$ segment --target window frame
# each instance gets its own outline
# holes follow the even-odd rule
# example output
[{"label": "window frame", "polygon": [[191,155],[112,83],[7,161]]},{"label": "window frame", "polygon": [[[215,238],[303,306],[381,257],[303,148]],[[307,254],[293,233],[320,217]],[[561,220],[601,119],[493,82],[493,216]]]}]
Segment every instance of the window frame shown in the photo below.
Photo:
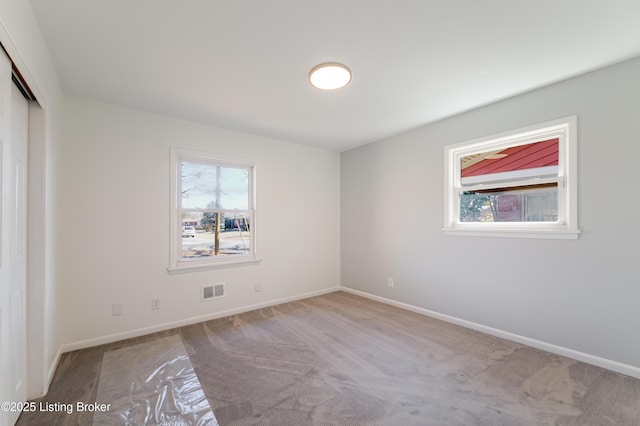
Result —
[{"label": "window frame", "polygon": [[[577,115],[567,117],[446,146],[444,148],[445,175],[444,184],[444,222],[443,231],[445,235],[526,238],[578,239],[579,235],[577,209]],[[461,182],[461,160],[464,156],[529,144],[554,138],[558,138],[559,147],[557,173],[554,177],[524,179],[506,182],[512,187],[524,187],[538,183],[557,183],[558,220],[553,222],[460,222],[460,206],[459,195],[463,190],[468,191],[471,187],[467,186],[463,188]],[[506,183],[494,184],[497,188]],[[487,185],[482,189],[490,189],[491,185]]]},{"label": "window frame", "polygon": [[[255,161],[245,158],[231,157],[208,152],[172,147],[170,151],[171,162],[170,203],[170,266],[166,269],[171,273],[176,273],[244,265],[262,261],[257,255],[256,248],[256,167]],[[182,162],[184,161],[221,166],[247,168],[249,172],[249,202],[248,209],[241,211],[250,213],[250,253],[246,255],[226,256],[213,256],[209,258],[186,261],[182,260],[182,215],[183,211],[181,204]],[[186,209],[190,210],[197,210],[208,211],[212,209]],[[222,210],[235,211],[226,209],[213,209],[214,210]]]}]

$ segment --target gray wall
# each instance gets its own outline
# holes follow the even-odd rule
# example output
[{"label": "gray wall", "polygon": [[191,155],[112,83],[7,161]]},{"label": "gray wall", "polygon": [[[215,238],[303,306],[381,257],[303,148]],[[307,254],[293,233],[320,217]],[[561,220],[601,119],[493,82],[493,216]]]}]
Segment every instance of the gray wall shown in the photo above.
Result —
[{"label": "gray wall", "polygon": [[[341,252],[341,277],[343,286],[584,353],[638,367],[640,363],[640,341],[637,330],[640,320],[640,271],[638,215],[640,211],[639,177],[640,159],[640,59],[635,59],[543,88],[344,153],[341,157]],[[578,116],[578,150],[579,224],[582,234],[578,240],[546,240],[443,236],[443,146],[574,114]],[[387,276],[395,279],[395,288],[387,288]]]}]

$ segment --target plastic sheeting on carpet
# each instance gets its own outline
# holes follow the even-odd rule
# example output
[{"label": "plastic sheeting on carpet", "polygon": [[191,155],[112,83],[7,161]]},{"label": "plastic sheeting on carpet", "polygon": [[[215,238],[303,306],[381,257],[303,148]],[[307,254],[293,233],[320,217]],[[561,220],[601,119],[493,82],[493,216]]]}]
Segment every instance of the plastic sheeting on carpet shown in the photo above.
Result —
[{"label": "plastic sheeting on carpet", "polygon": [[218,424],[196,375],[180,336],[175,335],[107,352],[103,358],[96,399],[98,404],[111,404],[107,412],[94,414],[93,426],[120,425],[206,426],[217,426]]}]

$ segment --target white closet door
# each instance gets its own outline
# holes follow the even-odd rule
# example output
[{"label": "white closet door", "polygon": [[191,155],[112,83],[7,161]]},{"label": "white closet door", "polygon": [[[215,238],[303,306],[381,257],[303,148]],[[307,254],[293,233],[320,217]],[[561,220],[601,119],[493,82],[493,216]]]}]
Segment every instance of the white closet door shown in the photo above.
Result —
[{"label": "white closet door", "polygon": [[[26,266],[27,192],[28,103],[11,81],[11,63],[4,53],[0,51],[0,175],[2,191],[0,210],[0,402],[20,403],[26,399]],[[0,425],[12,425],[20,414],[16,410],[0,410]]]}]

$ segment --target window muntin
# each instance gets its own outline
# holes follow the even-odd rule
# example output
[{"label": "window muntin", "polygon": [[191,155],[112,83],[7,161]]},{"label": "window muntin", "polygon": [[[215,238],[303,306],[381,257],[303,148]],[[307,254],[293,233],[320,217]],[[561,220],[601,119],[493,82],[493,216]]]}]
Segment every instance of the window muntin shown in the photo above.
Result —
[{"label": "window muntin", "polygon": [[444,230],[446,234],[506,236],[558,238],[576,238],[578,234],[576,208],[576,142],[575,137],[576,117],[564,119],[494,136],[445,147],[446,174],[445,201],[445,221]]},{"label": "window muntin", "polygon": [[175,172],[172,200],[172,236],[171,265],[169,270],[199,268],[255,261],[254,165],[249,162],[221,158],[204,153],[172,149],[172,168]]}]

